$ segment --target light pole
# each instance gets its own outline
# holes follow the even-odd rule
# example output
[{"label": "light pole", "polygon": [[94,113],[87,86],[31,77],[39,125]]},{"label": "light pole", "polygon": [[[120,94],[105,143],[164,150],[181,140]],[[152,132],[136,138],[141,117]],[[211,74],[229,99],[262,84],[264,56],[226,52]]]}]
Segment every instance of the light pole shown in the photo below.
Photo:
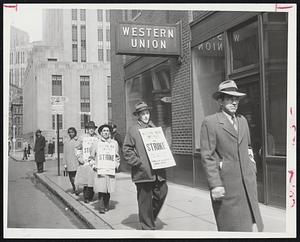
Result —
[{"label": "light pole", "polygon": [[15,134],[16,125],[13,125],[13,141],[12,139],[13,143],[13,152],[15,156],[15,145],[16,141]]}]

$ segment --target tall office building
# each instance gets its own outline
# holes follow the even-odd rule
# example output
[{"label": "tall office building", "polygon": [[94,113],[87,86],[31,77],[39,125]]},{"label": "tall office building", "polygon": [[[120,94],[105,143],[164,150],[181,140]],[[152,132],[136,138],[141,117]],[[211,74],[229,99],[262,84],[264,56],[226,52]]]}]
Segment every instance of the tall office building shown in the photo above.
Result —
[{"label": "tall office building", "polygon": [[9,85],[9,139],[15,144],[15,148],[20,149],[22,145],[23,108],[23,100],[22,89],[24,81],[24,76],[25,70],[27,66],[27,55],[30,50],[29,37],[28,33],[17,28],[11,25],[10,30],[10,46]]},{"label": "tall office building", "polygon": [[88,120],[93,120],[98,126],[109,121],[111,114],[109,100],[110,91],[108,87],[110,82],[110,36],[109,11],[104,10],[74,9],[47,9],[43,11],[43,40],[44,46],[33,47],[30,59],[30,64],[26,73],[26,82],[24,86],[24,130],[27,141],[34,142],[34,133],[37,128],[41,129],[48,142],[56,141],[56,135],[57,117],[52,113],[50,99],[53,96],[62,96],[66,98],[64,105],[63,114],[59,116],[59,126],[61,130],[61,139],[63,140],[67,135],[66,130],[73,125],[80,133],[84,132],[85,124]]}]

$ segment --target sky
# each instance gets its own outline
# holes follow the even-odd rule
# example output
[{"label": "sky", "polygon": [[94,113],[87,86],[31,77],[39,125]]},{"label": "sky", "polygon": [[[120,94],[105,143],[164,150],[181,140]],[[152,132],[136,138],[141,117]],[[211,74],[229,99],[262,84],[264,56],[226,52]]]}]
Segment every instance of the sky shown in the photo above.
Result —
[{"label": "sky", "polygon": [[30,42],[42,40],[42,8],[40,7],[32,6],[28,4],[27,5],[27,6],[22,5],[18,5],[17,10],[17,11],[13,8],[6,8],[7,13],[10,21],[10,24],[28,33],[29,34]]}]

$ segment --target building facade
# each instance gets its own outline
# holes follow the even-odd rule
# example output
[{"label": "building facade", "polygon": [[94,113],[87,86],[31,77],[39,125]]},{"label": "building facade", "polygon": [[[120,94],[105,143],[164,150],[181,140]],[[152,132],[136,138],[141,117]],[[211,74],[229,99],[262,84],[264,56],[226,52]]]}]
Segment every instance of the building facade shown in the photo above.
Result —
[{"label": "building facade", "polygon": [[10,30],[10,42],[9,81],[9,138],[12,142],[14,146],[13,148],[19,149],[22,148],[23,121],[23,115],[22,117],[23,109],[23,98],[22,89],[24,82],[25,75],[25,71],[27,66],[27,57],[30,50],[29,36],[26,32],[19,29],[11,25]]},{"label": "building facade", "polygon": [[[137,13],[129,10],[112,11],[111,18],[112,33],[120,20],[140,23],[165,24],[173,24],[181,22],[182,27],[181,36],[181,57],[151,56],[125,56],[116,55],[114,50],[116,45],[112,38],[112,85],[113,119],[120,123],[125,122],[120,131],[124,134],[134,120],[132,114],[136,101],[143,100],[152,106],[152,118],[155,124],[162,127],[170,144],[177,166],[168,169],[168,179],[174,182],[201,188],[207,188],[206,180],[200,160],[200,128],[204,117],[217,111],[218,106],[211,96],[213,92],[217,90],[219,83],[226,79],[232,79],[236,81],[241,91],[247,93],[247,97],[240,102],[238,112],[247,118],[250,129],[253,149],[258,168],[257,177],[259,201],[263,203],[281,207],[285,207],[286,194],[286,154],[287,74],[287,13],[239,12],[175,11],[152,11],[144,10]],[[129,12],[136,17],[128,19]],[[122,86],[122,90],[117,89]]]},{"label": "building facade", "polygon": [[[93,120],[98,126],[109,121],[109,113],[110,107],[109,103],[110,63],[110,50],[109,19],[106,15],[107,13],[103,10],[67,9],[46,9],[43,13],[43,41],[44,45],[33,47],[26,72],[26,81],[24,87],[24,134],[26,139],[30,142],[34,142],[36,129],[41,129],[46,139],[47,143],[54,142],[56,148],[57,116],[51,110],[51,97],[56,96],[65,97],[63,113],[58,115],[58,123],[61,134],[61,143],[67,136],[66,130],[70,127],[75,127],[78,131],[79,135],[85,131],[85,125],[89,120]],[[102,38],[98,35],[98,31],[102,33]]]}]

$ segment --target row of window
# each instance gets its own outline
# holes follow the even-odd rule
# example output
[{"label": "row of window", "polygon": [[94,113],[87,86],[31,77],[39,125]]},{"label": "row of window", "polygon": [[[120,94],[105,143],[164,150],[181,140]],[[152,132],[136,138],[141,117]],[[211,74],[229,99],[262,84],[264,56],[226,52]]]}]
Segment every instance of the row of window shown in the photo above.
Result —
[{"label": "row of window", "polygon": [[22,118],[20,117],[14,117],[14,124],[18,125],[21,124],[22,124]]},{"label": "row of window", "polygon": [[[83,129],[84,129],[86,125],[90,120],[90,114],[80,114],[80,128]],[[112,104],[110,103],[108,103],[108,120],[109,122],[112,121]],[[55,130],[57,129],[57,115],[52,115],[52,129]],[[63,116],[64,115],[60,114],[58,116],[58,125],[59,129],[63,129]]]},{"label": "row of window", "polygon": [[[76,25],[72,25],[72,60],[73,62],[77,62],[78,60],[78,48],[77,31],[77,27]],[[86,27],[85,25],[81,25],[80,28],[80,39],[81,49],[81,62],[86,62]]]},{"label": "row of window", "polygon": [[[90,77],[88,76],[80,76],[80,111],[83,112],[90,112]],[[62,96],[62,75],[52,75],[52,96]],[[111,77],[107,75],[107,92],[108,100],[111,100]],[[81,121],[81,128],[84,128],[84,124],[87,118],[89,122],[89,116],[85,116],[88,114],[82,114]],[[111,102],[108,106],[109,114],[110,118],[112,114],[111,109]],[[52,128],[55,129],[55,121],[53,117],[52,124]],[[61,115],[59,123],[61,123],[60,128],[62,128],[62,117]]]},{"label": "row of window", "polygon": [[22,107],[18,106],[14,106],[13,109],[13,114],[22,114]]},{"label": "row of window", "polygon": [[[21,64],[25,63],[25,52],[23,51],[17,51],[16,53],[15,51],[15,56],[14,55],[14,52],[11,52],[10,55],[10,64]],[[13,58],[15,57],[15,59]]]},{"label": "row of window", "polygon": [[[98,41],[103,41],[103,30],[104,29],[100,28],[98,30]],[[110,41],[110,29],[106,29],[106,41]]]},{"label": "row of window", "polygon": [[[86,11],[85,9],[81,9],[79,10],[80,12],[80,20],[82,21],[86,21]],[[103,10],[99,10],[101,9],[97,10],[97,18],[98,22],[102,22],[103,20]],[[72,20],[78,20],[78,11],[77,9],[72,9]],[[109,22],[110,20],[110,11],[108,10],[106,10],[105,13],[106,18],[106,22]]]},{"label": "row of window", "polygon": [[[98,61],[104,61],[104,50],[103,48],[99,48],[98,51]],[[109,62],[110,62],[110,49],[106,49],[106,61]]]},{"label": "row of window", "polygon": [[21,68],[19,69],[10,69],[9,76],[9,83],[16,86],[21,87],[23,83],[25,72],[25,68]]}]

